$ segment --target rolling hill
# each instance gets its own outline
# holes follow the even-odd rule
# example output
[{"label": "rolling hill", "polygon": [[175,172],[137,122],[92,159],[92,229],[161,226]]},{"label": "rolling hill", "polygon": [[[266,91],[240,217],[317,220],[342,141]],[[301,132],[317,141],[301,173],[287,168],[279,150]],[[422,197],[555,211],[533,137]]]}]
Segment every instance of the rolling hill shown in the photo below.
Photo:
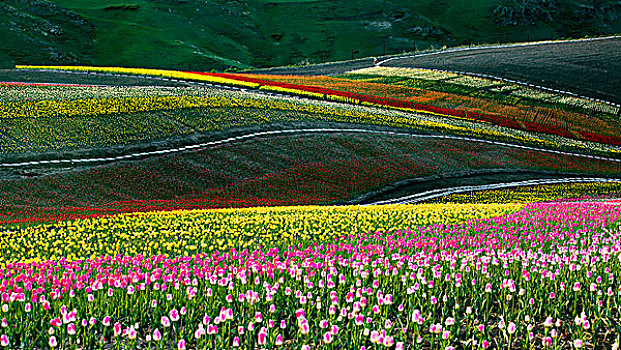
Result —
[{"label": "rolling hill", "polygon": [[33,1],[5,0],[0,6],[1,25],[3,32],[0,48],[0,66],[9,67],[15,64],[69,63],[204,70],[234,68],[264,67],[323,62],[414,51],[445,46],[551,39],[621,32],[621,6],[615,1],[480,0],[476,1],[450,0],[437,1],[374,0],[336,1],[314,0],[286,0],[214,1],[182,0],[167,1],[135,0],[130,2],[73,0]]}]

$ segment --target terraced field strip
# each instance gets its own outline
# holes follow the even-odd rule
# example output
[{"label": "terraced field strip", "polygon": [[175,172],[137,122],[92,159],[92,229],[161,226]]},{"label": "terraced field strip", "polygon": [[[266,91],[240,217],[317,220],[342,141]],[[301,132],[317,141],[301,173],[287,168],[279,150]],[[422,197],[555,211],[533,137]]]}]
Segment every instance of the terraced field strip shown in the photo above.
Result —
[{"label": "terraced field strip", "polygon": [[357,128],[315,128],[303,129],[288,129],[257,132],[247,134],[214,141],[161,150],[135,153],[111,157],[88,158],[74,159],[63,159],[41,160],[11,163],[0,163],[0,168],[20,168],[41,165],[72,165],[92,163],[104,163],[135,159],[174,153],[199,150],[208,147],[212,146],[268,136],[299,134],[299,135],[317,133],[348,133],[371,134],[403,136],[407,136],[417,138],[461,140],[465,141],[483,143],[514,148],[538,151],[548,153],[607,161],[621,163],[621,159],[603,157],[594,155],[568,152],[528,146],[517,144],[473,138],[449,135],[437,135],[406,133]]},{"label": "terraced field strip", "polygon": [[390,97],[378,96],[307,85],[285,83],[235,74],[219,73],[209,73],[112,67],[64,66],[18,66],[19,69],[38,69],[60,71],[74,71],[78,73],[97,74],[103,73],[114,76],[118,74],[125,74],[142,76],[147,75],[159,80],[178,82],[198,81],[198,85],[227,86],[231,89],[240,89],[246,91],[260,92],[269,96],[281,96],[286,95],[317,100],[324,100],[342,103],[394,109],[417,113],[482,122],[489,122],[493,124],[519,130],[537,132],[574,139],[579,139],[613,145],[621,145],[621,138],[588,133],[577,136],[562,128],[552,128],[547,125],[533,122],[526,125],[518,123],[509,118],[502,118],[484,113],[474,113],[452,108],[442,108],[416,103],[406,100]]},{"label": "terraced field strip", "polygon": [[[568,96],[580,98],[591,101],[605,104],[617,108],[621,108],[621,104],[601,99],[583,95],[568,91],[555,89],[539,85],[506,78],[498,76],[480,73],[467,72],[463,71],[444,69],[413,67],[409,67],[407,68],[432,71],[437,72],[448,73],[479,78],[489,79],[522,86],[535,89],[546,92],[550,92]],[[376,66],[380,67],[383,62],[379,62]]]},{"label": "terraced field strip", "polygon": [[371,203],[370,205],[405,204],[417,203],[432,199],[446,196],[454,194],[480,191],[529,186],[540,185],[566,184],[579,183],[586,183],[609,182],[621,183],[621,178],[592,178],[574,178],[552,179],[537,179],[513,182],[489,184],[473,186],[459,186],[432,190],[414,194],[398,198],[379,201]]},{"label": "terraced field strip", "polygon": [[621,103],[621,67],[618,58],[621,49],[621,36],[603,38],[560,42],[556,43],[544,43],[525,45],[504,45],[470,49],[447,50],[443,52],[395,57],[377,63],[384,66],[428,68],[453,71],[494,78],[502,77],[511,80],[515,83],[527,82],[532,87],[545,88],[546,91],[563,92],[573,91],[582,97],[602,101],[611,101],[616,104]]}]

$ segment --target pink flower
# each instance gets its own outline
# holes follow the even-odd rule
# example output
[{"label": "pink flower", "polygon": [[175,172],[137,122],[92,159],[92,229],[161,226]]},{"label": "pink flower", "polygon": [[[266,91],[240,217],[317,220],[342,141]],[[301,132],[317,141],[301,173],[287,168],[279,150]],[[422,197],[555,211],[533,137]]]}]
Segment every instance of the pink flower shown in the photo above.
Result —
[{"label": "pink flower", "polygon": [[583,341],[580,339],[575,339],[573,343],[574,347],[577,349],[582,348],[583,346]]},{"label": "pink flower", "polygon": [[212,335],[212,334],[216,334],[218,333],[218,329],[217,326],[209,324],[207,330],[207,334]]},{"label": "pink flower", "polygon": [[179,312],[175,309],[174,309],[169,312],[170,319],[174,322],[178,321],[180,317],[179,314]]},{"label": "pink flower", "polygon": [[57,340],[55,336],[52,336],[50,337],[48,342],[50,347],[56,347],[57,345]]},{"label": "pink flower", "polygon": [[390,329],[392,326],[392,322],[388,319],[385,320],[384,328],[386,329]]},{"label": "pink flower", "polygon": [[179,350],[186,350],[186,344],[185,340],[182,339],[178,341],[177,348]]},{"label": "pink flower", "polygon": [[331,333],[330,332],[326,332],[323,337],[323,340],[325,344],[328,344],[332,342],[333,337]]},{"label": "pink flower", "polygon": [[402,342],[397,342],[396,345],[395,350],[404,350],[404,343]]},{"label": "pink flower", "polygon": [[9,346],[9,340],[7,336],[6,335],[2,335],[1,337],[0,335],[0,346],[5,347]]},{"label": "pink flower", "polygon": [[364,315],[357,315],[355,319],[355,323],[358,327],[359,326],[363,325],[364,321]]},{"label": "pink flower", "polygon": [[392,346],[394,343],[394,338],[391,336],[385,336],[382,343],[385,347],[392,347]]},{"label": "pink flower", "polygon": [[114,335],[115,337],[120,335],[122,332],[122,328],[120,323],[118,322],[117,321],[114,325]]},{"label": "pink flower", "polygon": [[489,348],[490,344],[489,345],[489,341],[485,340],[483,340],[481,346],[482,344],[482,348],[485,349]]},{"label": "pink flower", "polygon": [[161,334],[159,330],[157,329],[156,328],[153,332],[153,337],[151,338],[155,341],[157,341],[161,340]]},{"label": "pink flower", "polygon": [[374,330],[370,334],[370,339],[371,343],[375,343],[379,341],[380,337],[380,333]]},{"label": "pink flower", "polygon": [[509,334],[514,334],[516,331],[516,324],[512,322],[510,322],[507,329]]},{"label": "pink flower", "polygon": [[103,325],[107,327],[108,326],[111,324],[111,318],[108,316],[104,317],[104,318],[102,322]]},{"label": "pink flower", "polygon": [[165,327],[170,327],[170,319],[166,316],[162,316],[161,319],[161,324]]},{"label": "pink flower", "polygon": [[287,324],[285,320],[281,320],[280,327],[281,329],[285,329]]},{"label": "pink flower", "polygon": [[135,330],[134,326],[131,326],[128,331],[127,333],[130,340],[132,340],[136,339],[137,335],[137,331]]},{"label": "pink flower", "polygon": [[308,334],[310,330],[310,326],[309,326],[308,322],[305,322],[300,325],[300,332],[303,334]]},{"label": "pink flower", "polygon": [[62,323],[61,324],[61,319],[57,317],[57,318],[52,319],[50,322],[51,325],[57,327],[59,327]]},{"label": "pink flower", "polygon": [[233,340],[233,346],[235,347],[239,347],[240,345],[240,341],[239,337],[236,336]]},{"label": "pink flower", "polygon": [[69,323],[67,327],[67,333],[70,335],[74,335],[76,332],[76,327],[73,323]]},{"label": "pink flower", "polygon": [[278,334],[275,340],[275,345],[279,346],[283,344],[283,338],[281,334]]},{"label": "pink flower", "polygon": [[305,312],[304,309],[298,309],[295,314],[297,319],[299,319],[305,316]]},{"label": "pink flower", "polygon": [[[262,328],[260,332],[258,334],[258,344],[261,345],[265,345],[265,344],[267,340],[267,330],[264,328]],[[265,333],[264,331],[265,329]]]}]

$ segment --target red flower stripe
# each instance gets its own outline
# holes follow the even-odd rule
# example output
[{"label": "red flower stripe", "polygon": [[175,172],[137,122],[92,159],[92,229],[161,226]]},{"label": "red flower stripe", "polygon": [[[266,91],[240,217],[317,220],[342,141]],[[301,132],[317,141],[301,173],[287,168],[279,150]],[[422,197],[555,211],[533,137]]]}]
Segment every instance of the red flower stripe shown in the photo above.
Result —
[{"label": "red flower stripe", "polygon": [[323,94],[325,99],[330,98],[327,96],[338,96],[350,100],[375,104],[390,107],[403,108],[461,118],[492,123],[496,125],[522,130],[551,134],[574,139],[583,139],[589,141],[615,145],[621,145],[621,137],[613,136],[606,136],[584,131],[572,133],[563,128],[551,125],[533,122],[524,121],[519,123],[514,119],[506,117],[470,111],[437,107],[421,104],[395,98],[377,96],[344,91],[314,86],[273,81],[234,74],[222,73],[213,73],[189,72],[189,73],[212,76],[260,84],[266,86],[271,86],[302,91]]}]

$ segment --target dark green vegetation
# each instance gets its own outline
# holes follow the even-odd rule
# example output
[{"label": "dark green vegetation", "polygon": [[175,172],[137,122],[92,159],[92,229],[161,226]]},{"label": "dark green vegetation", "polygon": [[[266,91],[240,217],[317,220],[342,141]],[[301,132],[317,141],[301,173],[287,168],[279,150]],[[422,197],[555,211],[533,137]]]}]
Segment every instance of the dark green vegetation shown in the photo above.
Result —
[{"label": "dark green vegetation", "polygon": [[199,70],[277,66],[306,62],[315,63],[427,49],[433,47],[516,41],[552,39],[621,32],[621,6],[617,1],[565,0],[492,0],[467,1],[463,0],[421,1],[391,0],[343,0],[337,1],[315,0],[259,0],[239,1],[219,0],[209,1],[187,0],[133,0],[129,2],[105,0],[64,0],[42,1],[5,0],[0,5],[1,31],[0,66],[8,67],[14,64],[70,63],[187,69]]}]

